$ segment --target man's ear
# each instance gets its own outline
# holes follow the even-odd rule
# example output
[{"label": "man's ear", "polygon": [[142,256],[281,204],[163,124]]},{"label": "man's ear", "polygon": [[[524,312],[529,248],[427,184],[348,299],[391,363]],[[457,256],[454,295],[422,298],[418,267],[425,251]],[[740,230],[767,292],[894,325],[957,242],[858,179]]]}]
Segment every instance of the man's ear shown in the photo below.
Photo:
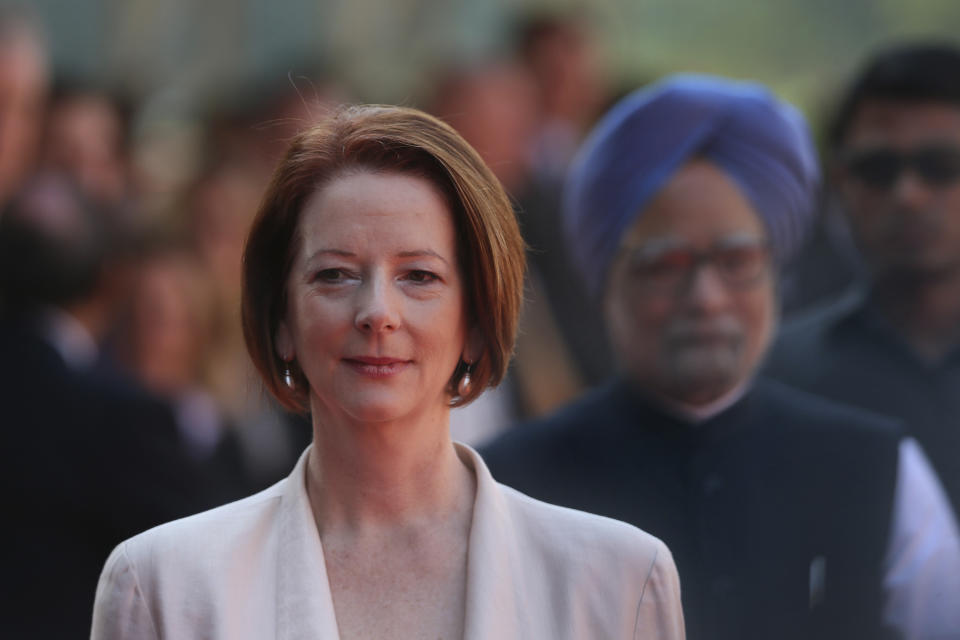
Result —
[{"label": "man's ear", "polygon": [[482,334],[479,328],[475,326],[469,330],[462,357],[464,361],[472,364],[477,362],[483,354],[484,346],[484,342]]},{"label": "man's ear", "polygon": [[293,360],[295,355],[293,341],[291,333],[285,321],[281,321],[277,328],[275,336],[275,347],[276,355],[285,362],[289,362]]}]

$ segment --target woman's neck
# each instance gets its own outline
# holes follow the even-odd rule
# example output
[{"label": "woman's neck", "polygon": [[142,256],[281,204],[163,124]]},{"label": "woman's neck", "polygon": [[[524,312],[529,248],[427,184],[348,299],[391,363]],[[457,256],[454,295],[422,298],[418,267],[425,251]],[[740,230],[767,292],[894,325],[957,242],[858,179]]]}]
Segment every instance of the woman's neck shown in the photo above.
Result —
[{"label": "woman's neck", "polygon": [[363,423],[319,415],[314,420],[314,446],[310,454],[307,483],[308,493],[320,533],[372,531],[405,527],[429,526],[433,523],[456,521],[458,516],[469,518],[476,488],[474,475],[460,460],[449,435],[449,411],[445,410],[427,419],[386,423]]}]

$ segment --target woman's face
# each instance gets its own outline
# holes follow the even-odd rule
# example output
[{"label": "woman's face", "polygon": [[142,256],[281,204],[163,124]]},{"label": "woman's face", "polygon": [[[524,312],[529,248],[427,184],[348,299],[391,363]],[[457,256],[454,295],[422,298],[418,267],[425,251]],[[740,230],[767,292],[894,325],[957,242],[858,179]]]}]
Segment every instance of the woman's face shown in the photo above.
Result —
[{"label": "woman's face", "polygon": [[362,172],[339,176],[312,195],[301,213],[293,264],[287,284],[288,301],[286,315],[277,332],[277,354],[284,359],[294,358],[310,383],[310,407],[315,417],[332,417],[371,422],[423,418],[448,411],[447,385],[464,351],[467,335],[463,286],[457,258],[455,226],[447,202],[434,185],[426,179],[398,173]]}]

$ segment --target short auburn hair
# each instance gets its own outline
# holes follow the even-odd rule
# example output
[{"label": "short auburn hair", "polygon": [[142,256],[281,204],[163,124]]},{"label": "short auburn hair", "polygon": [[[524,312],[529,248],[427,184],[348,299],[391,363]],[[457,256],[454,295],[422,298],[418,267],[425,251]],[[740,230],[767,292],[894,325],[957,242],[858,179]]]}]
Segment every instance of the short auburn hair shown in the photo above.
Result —
[{"label": "short auburn hair", "polygon": [[[338,176],[359,170],[407,174],[427,179],[446,197],[456,228],[459,267],[463,277],[468,328],[477,330],[483,342],[481,355],[472,367],[470,392],[461,397],[455,392],[466,367],[461,361],[448,385],[452,406],[463,406],[503,379],[513,350],[523,293],[525,248],[511,203],[499,182],[472,147],[451,126],[419,110],[394,106],[366,105],[339,108],[320,123],[296,135],[273,175],[247,237],[242,266],[242,322],[247,349],[268,390],[288,409],[301,413],[309,410],[309,384],[299,367],[284,362],[275,351],[276,332],[287,311],[287,282],[298,244],[297,231],[301,213],[308,198]],[[289,367],[293,380],[292,389],[284,382],[284,369]]]}]

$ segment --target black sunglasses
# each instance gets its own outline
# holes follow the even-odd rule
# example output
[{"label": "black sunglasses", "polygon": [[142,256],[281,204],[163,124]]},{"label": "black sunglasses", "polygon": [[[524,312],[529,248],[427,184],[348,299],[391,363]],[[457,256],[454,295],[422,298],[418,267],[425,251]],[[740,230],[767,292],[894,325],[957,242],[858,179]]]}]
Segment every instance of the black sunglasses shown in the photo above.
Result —
[{"label": "black sunglasses", "polygon": [[849,152],[842,161],[850,174],[867,186],[879,189],[889,189],[895,185],[902,173],[909,169],[930,187],[942,187],[950,185],[960,180],[960,149],[943,145],[922,147],[906,152],[902,152],[887,148],[876,148]]}]

